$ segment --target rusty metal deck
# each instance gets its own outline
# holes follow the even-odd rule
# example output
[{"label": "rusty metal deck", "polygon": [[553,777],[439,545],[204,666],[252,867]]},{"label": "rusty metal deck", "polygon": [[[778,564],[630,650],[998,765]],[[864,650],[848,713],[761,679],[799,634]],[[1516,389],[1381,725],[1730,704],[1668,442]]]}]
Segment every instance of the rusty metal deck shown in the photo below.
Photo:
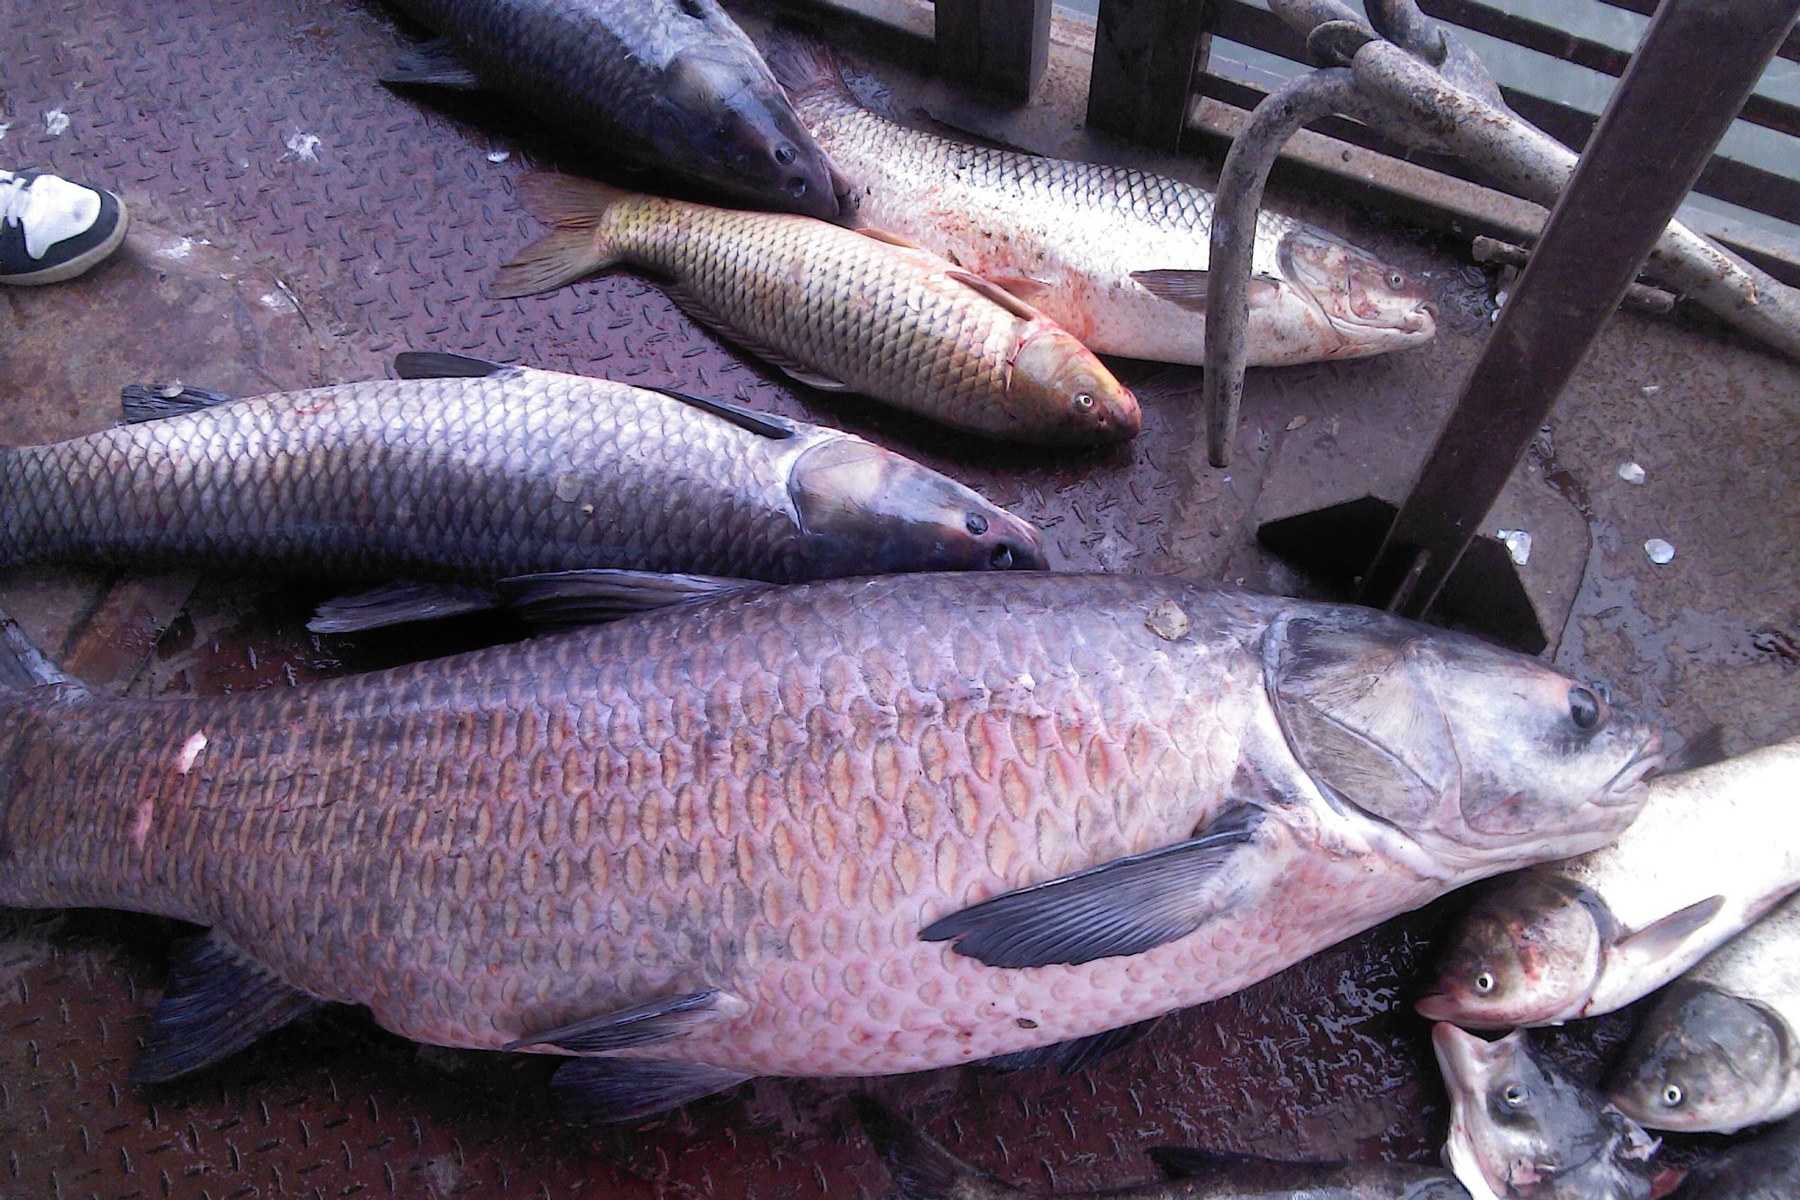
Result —
[{"label": "rusty metal deck", "polygon": [[[527,302],[483,299],[478,281],[534,232],[508,185],[532,161],[556,161],[556,143],[505,103],[468,96],[440,107],[382,90],[375,77],[413,36],[372,0],[0,0],[9,41],[0,69],[0,165],[46,167],[122,190],[136,219],[126,251],[79,283],[0,294],[0,442],[45,441],[109,423],[120,384],[153,377],[253,391],[382,373],[395,350],[441,348],[698,390],[853,428],[949,470],[1045,526],[1058,566],[1241,578],[1279,588],[1305,585],[1254,547],[1254,519],[1349,487],[1404,488],[1491,320],[1486,278],[1431,238],[1323,197],[1277,193],[1275,202],[1376,249],[1431,282],[1446,309],[1439,341],[1420,353],[1253,375],[1235,469],[1207,470],[1196,392],[1146,393],[1144,436],[1112,452],[1064,456],[960,440],[850,400],[803,394],[723,348],[642,279],[620,274]],[[851,1196],[886,1188],[841,1099],[856,1083],[767,1080],[636,1128],[572,1129],[553,1120],[541,1059],[425,1049],[385,1035],[354,1009],[306,1020],[197,1078],[140,1090],[124,1077],[162,981],[169,923],[112,914],[0,914],[0,1197],[499,1196]],[[1607,680],[1683,732],[1724,720],[1736,750],[1800,729],[1800,370],[1713,330],[1626,314],[1603,335],[1508,502],[1537,534],[1533,571],[1568,573],[1574,609],[1556,655],[1567,668]],[[1148,1176],[1142,1146],[1178,1141],[1292,1156],[1433,1156],[1446,1116],[1423,1025],[1403,1007],[1455,898],[1344,944],[1244,993],[1165,1021],[1147,1041],[1077,1076],[946,1071],[875,1082],[872,1088],[983,1165],[1019,1183],[1094,1186]],[[0,602],[95,683],[149,695],[266,687],[436,651],[484,636],[472,625],[370,644],[316,641],[300,632],[306,586],[181,576],[145,581],[40,569],[0,575]],[[1621,1016],[1554,1035],[1565,1057],[1590,1071],[1629,1023]],[[953,104],[943,85],[879,67],[898,112]],[[1094,145],[1039,118],[1006,127],[1081,150]],[[1053,44],[1044,111],[1073,86]],[[1674,562],[1653,567],[1640,545],[1654,535],[1676,545]],[[1641,487],[1615,474],[1626,459],[1647,468]],[[1200,179],[1200,164],[1165,161],[1164,167]]]}]

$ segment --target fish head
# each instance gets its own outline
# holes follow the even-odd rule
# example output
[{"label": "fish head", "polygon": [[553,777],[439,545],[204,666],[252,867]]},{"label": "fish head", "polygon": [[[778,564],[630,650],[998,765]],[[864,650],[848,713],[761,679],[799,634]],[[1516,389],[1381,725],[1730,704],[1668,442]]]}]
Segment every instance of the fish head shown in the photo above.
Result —
[{"label": "fish head", "polygon": [[1428,290],[1403,272],[1350,243],[1306,226],[1285,232],[1278,245],[1277,259],[1283,278],[1316,305],[1345,344],[1339,355],[1370,354],[1425,342],[1435,335],[1435,305]]},{"label": "fish head", "polygon": [[800,121],[766,67],[756,57],[738,52],[734,46],[711,40],[692,44],[671,59],[661,99],[675,110],[658,128],[657,149],[667,164],[764,207],[830,220],[838,215],[837,179],[829,159]]},{"label": "fish head", "polygon": [[1534,1050],[1522,1029],[1492,1043],[1449,1023],[1439,1023],[1433,1029],[1433,1046],[1451,1100],[1452,1116],[1444,1157],[1472,1196],[1546,1200],[1640,1200],[1650,1195],[1649,1159],[1657,1144],[1639,1126],[1577,1084]]},{"label": "fish head", "polygon": [[1434,876],[1465,880],[1591,850],[1615,837],[1635,818],[1646,798],[1645,778],[1661,764],[1660,739],[1649,723],[1609,704],[1603,689],[1584,686],[1530,657],[1473,638],[1364,608],[1340,606],[1291,615],[1273,627],[1265,649],[1265,665],[1276,712],[1290,750],[1330,803],[1368,818],[1364,826]]},{"label": "fish head", "polygon": [[1786,1081],[1794,1067],[1794,1049],[1784,1023],[1763,1007],[1705,984],[1677,983],[1658,1003],[1618,1062],[1609,1081],[1609,1098],[1620,1110],[1649,1127],[1687,1132],[1732,1132],[1762,1120],[1780,1102]]},{"label": "fish head", "polygon": [[1051,427],[1051,435],[1065,442],[1089,444],[1129,440],[1139,432],[1141,415],[1137,399],[1087,347],[1062,327],[1036,320],[1010,358],[1005,388],[1008,405],[1016,412],[1029,413]]},{"label": "fish head", "polygon": [[1596,897],[1586,897],[1578,887],[1531,870],[1509,877],[1484,893],[1457,928],[1456,938],[1442,958],[1434,989],[1414,1005],[1423,1016],[1477,1028],[1504,1028],[1551,1023],[1577,1015],[1591,997],[1601,971],[1604,948],[1600,924],[1593,905],[1603,903]]},{"label": "fish head", "polygon": [[789,492],[806,539],[808,565],[815,577],[942,570],[1041,570],[1049,568],[1038,528],[944,475],[910,459],[854,437],[842,436],[822,441],[799,454],[789,475]]}]

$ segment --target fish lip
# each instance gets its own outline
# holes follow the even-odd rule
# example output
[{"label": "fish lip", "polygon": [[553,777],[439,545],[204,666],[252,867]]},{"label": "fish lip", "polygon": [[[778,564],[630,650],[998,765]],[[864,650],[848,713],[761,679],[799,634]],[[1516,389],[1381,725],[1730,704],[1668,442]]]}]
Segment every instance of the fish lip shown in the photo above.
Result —
[{"label": "fish lip", "polygon": [[1460,1008],[1453,994],[1443,989],[1436,989],[1418,997],[1413,1003],[1414,1010],[1427,1019],[1457,1026],[1463,1029],[1500,1030],[1537,1026],[1555,1021],[1564,1010],[1550,1005],[1523,1013],[1514,1011],[1505,1016],[1485,1016],[1480,1013],[1469,1013]]},{"label": "fish lip", "polygon": [[1661,769],[1667,759],[1662,752],[1660,735],[1653,734],[1637,752],[1596,795],[1595,802],[1606,807],[1615,807],[1640,801],[1648,778]]},{"label": "fish lip", "polygon": [[[1469,1106],[1478,1104],[1482,1081],[1488,1069],[1491,1047],[1500,1044],[1485,1041],[1449,1022],[1439,1022],[1432,1027],[1433,1048],[1451,1104],[1451,1121],[1444,1151],[1454,1164],[1459,1149],[1479,1172],[1489,1195],[1494,1193],[1488,1181],[1492,1174],[1466,1119]],[[1471,1181],[1462,1179],[1463,1184],[1478,1196]]]}]

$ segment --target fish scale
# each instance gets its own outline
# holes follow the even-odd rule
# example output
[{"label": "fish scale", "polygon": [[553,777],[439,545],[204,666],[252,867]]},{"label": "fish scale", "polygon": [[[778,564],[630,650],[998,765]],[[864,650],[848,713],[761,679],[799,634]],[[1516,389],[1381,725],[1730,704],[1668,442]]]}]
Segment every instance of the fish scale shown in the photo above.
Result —
[{"label": "fish scale", "polygon": [[[1640,727],[1624,719],[1570,788],[1570,811],[1546,812],[1528,837],[1490,839],[1466,861],[1397,849],[1383,827],[1326,802],[1290,757],[1266,680],[1272,637],[1303,636],[1296,623],[1356,620],[1413,638],[1424,631],[1388,617],[1168,578],[1005,574],[897,576],[780,588],[368,675],[213,699],[156,702],[94,698],[67,686],[0,692],[0,904],[117,906],[192,920],[307,995],[368,1005],[382,1026],[419,1041],[487,1049],[671,995],[710,994],[712,1006],[674,1036],[615,1053],[750,1074],[878,1074],[965,1062],[1094,1033],[1227,993],[1466,879],[1605,839],[1635,810],[1626,791],[1590,815],[1589,792],[1633,786]],[[1140,952],[1006,971],[926,935],[932,923],[1006,892],[1181,842],[1257,795],[1262,823],[1217,872],[1218,910],[1194,931]],[[1568,682],[1536,665],[1509,696],[1543,688],[1557,707]],[[1440,633],[1443,644],[1487,663],[1530,662]]]}]

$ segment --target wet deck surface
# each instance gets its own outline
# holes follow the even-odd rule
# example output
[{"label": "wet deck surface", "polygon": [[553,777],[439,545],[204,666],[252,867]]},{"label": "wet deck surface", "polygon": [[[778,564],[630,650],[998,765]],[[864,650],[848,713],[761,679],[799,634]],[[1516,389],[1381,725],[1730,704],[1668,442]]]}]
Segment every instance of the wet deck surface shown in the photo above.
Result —
[{"label": "wet deck surface", "polygon": [[[1281,589],[1308,584],[1254,548],[1255,518],[1314,497],[1403,489],[1489,325],[1488,279],[1448,246],[1323,198],[1273,192],[1277,203],[1380,252],[1431,282],[1446,310],[1438,341],[1420,353],[1253,375],[1236,469],[1206,470],[1194,395],[1146,391],[1144,434],[1127,448],[1084,456],[1015,451],[955,438],[857,402],[801,393],[724,348],[643,280],[623,273],[530,301],[487,301],[478,283],[534,230],[509,188],[530,162],[557,162],[557,142],[502,102],[463,98],[446,107],[384,91],[375,78],[412,35],[368,0],[111,0],[30,5],[0,4],[14,39],[0,83],[0,165],[45,167],[121,190],[136,220],[125,251],[78,284],[0,293],[0,442],[41,442],[110,424],[122,383],[173,378],[247,393],[382,374],[396,350],[438,348],[696,390],[855,429],[950,471],[1045,527],[1058,566],[1246,579]],[[142,917],[0,913],[0,1196],[849,1196],[886,1187],[860,1134],[846,1127],[848,1082],[766,1080],[633,1129],[578,1129],[552,1120],[542,1059],[424,1049],[383,1034],[353,1009],[311,1018],[200,1076],[150,1090],[124,1076],[161,985],[172,925]],[[1560,664],[1654,710],[1677,733],[1724,721],[1736,751],[1800,730],[1800,369],[1694,324],[1619,316],[1565,397],[1547,440],[1503,503],[1537,540],[1527,573],[1574,611],[1554,634]],[[1434,1157],[1447,1115],[1423,1025],[1404,1006],[1429,962],[1431,937],[1464,901],[1454,897],[1331,950],[1240,995],[1166,1019],[1147,1041],[1068,1080],[1049,1072],[943,1071],[867,1084],[985,1167],[1023,1185],[1098,1186],[1148,1177],[1142,1146],[1178,1142],[1298,1157]],[[308,637],[300,626],[316,585],[178,575],[146,580],[42,569],[0,574],[0,603],[94,684],[151,696],[267,687],[437,652],[487,635],[474,625],[366,644]],[[1553,1035],[1562,1056],[1590,1074],[1630,1025],[1630,1013]],[[876,66],[901,115],[946,93]],[[1641,547],[1652,536],[1676,546],[1674,562],[1654,567]],[[1615,473],[1629,459],[1647,470],[1639,487]],[[1165,168],[1204,181],[1201,163]]]}]

